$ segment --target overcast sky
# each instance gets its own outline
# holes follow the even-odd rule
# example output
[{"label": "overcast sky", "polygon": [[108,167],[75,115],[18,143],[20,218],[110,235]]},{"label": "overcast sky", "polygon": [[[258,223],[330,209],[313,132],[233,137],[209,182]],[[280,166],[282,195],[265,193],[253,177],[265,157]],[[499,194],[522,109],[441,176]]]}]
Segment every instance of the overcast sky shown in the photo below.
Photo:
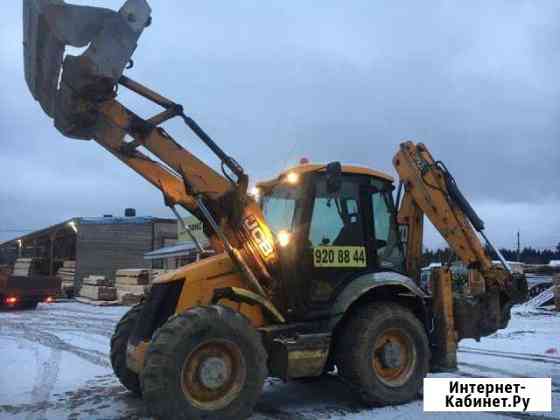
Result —
[{"label": "overcast sky", "polygon": [[[268,178],[303,157],[319,162],[338,160],[383,170],[397,176],[390,162],[402,139],[426,143],[436,158],[444,161],[487,225],[487,233],[499,246],[512,247],[517,229],[521,231],[522,244],[539,247],[554,246],[560,239],[560,1],[403,2],[395,1],[254,1],[151,1],[153,23],[144,33],[134,56],[135,66],[127,74],[181,103],[215,140],[241,163],[254,180]],[[40,228],[76,216],[122,215],[124,207],[135,207],[139,215],[171,216],[162,203],[161,193],[92,142],[69,140],[60,135],[27,90],[23,76],[21,10],[20,1],[4,2],[0,39],[0,241],[26,233],[13,230]],[[170,124],[169,129],[180,142],[207,160],[211,155],[180,125]],[[123,92],[121,100],[145,117],[157,110]],[[119,8],[122,1],[90,1],[76,3]],[[427,231],[426,246],[444,245],[433,230]]]}]

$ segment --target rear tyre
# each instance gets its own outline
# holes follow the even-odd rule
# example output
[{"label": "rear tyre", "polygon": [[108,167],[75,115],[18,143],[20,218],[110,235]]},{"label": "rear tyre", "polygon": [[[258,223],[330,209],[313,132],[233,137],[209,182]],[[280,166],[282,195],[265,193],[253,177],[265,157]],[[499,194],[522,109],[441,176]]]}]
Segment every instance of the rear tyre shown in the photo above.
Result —
[{"label": "rear tyre", "polygon": [[143,397],[152,415],[157,418],[174,419],[242,419],[249,416],[261,393],[263,384],[267,375],[266,362],[266,354],[259,335],[244,316],[234,310],[218,305],[192,308],[170,319],[156,332],[148,349],[141,378]]},{"label": "rear tyre", "polygon": [[128,341],[142,308],[143,304],[141,303],[131,308],[121,319],[117,325],[111,339],[110,352],[110,358],[114,373],[118,378],[122,385],[137,396],[141,396],[141,389],[138,375],[127,367],[126,360],[126,352]]},{"label": "rear tyre", "polygon": [[336,341],[335,356],[340,375],[358,388],[361,400],[368,405],[392,405],[405,403],[416,398],[422,386],[423,379],[428,372],[430,355],[428,339],[424,328],[412,312],[397,304],[391,303],[375,302],[359,309],[349,317]]}]

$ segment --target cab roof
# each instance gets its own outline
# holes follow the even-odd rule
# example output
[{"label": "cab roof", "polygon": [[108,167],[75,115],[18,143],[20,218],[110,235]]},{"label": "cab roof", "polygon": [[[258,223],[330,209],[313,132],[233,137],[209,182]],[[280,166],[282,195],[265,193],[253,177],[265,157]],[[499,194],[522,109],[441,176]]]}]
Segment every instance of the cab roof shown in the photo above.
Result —
[{"label": "cab roof", "polygon": [[[294,173],[298,175],[303,175],[307,173],[316,171],[323,172],[326,170],[326,164],[315,164],[310,163],[306,164],[303,164],[292,167],[280,173],[277,177],[270,180],[259,182],[255,185],[259,188],[269,188],[275,185],[281,181],[290,173]],[[342,165],[342,173],[351,174],[358,174],[370,176],[394,183],[394,178],[386,173],[368,168],[354,165]]]}]

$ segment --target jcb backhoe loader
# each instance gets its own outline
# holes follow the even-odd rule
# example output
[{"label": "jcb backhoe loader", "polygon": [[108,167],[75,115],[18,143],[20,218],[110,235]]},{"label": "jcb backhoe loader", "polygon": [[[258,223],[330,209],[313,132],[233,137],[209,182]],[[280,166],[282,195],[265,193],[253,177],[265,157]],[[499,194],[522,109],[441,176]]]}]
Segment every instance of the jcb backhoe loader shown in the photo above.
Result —
[{"label": "jcb backhoe loader", "polygon": [[[480,338],[506,326],[511,305],[524,294],[524,280],[513,276],[506,267],[493,267],[474,229],[482,233],[483,226],[443,164],[435,161],[423,144],[402,143],[393,163],[401,179],[395,201],[393,177],[378,171],[334,162],[326,164],[302,164],[258,185],[259,199],[247,194],[248,178],[240,164],[222,150],[186,113],[183,107],[123,75],[143,30],[151,23],[150,9],[145,0],[128,0],[117,13],[106,9],[69,5],[60,0],[24,0],[24,39],[25,77],[31,92],[65,137],[95,141],[162,191],[166,205],[174,209],[177,204],[200,218],[217,254],[160,276],[154,281],[149,296],[121,319],[111,341],[111,361],[116,375],[127,389],[142,396],[152,414],[159,418],[243,419],[250,414],[267,376],[289,379],[318,376],[335,369],[366,404],[398,404],[414,399],[429,368],[453,367],[457,340],[467,337]],[[471,272],[467,294],[453,291],[448,270],[438,271],[431,296],[418,287],[423,215],[427,215]],[[179,118],[220,158],[222,173],[218,173],[176,142],[161,125],[172,118]],[[163,111],[147,119],[142,118],[116,100],[119,85],[163,107]],[[80,56],[64,55],[66,45],[88,48]],[[156,161],[141,150],[149,151]]]}]

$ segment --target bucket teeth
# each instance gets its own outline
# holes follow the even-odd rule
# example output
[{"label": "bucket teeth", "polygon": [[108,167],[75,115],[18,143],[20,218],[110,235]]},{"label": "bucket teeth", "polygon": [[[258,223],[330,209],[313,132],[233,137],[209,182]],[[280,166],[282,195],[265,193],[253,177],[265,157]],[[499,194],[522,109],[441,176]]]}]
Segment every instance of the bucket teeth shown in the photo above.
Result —
[{"label": "bucket teeth", "polygon": [[[24,0],[23,7],[24,63],[26,82],[34,98],[39,102],[46,113],[55,120],[55,126],[67,137],[90,139],[94,136],[95,115],[94,104],[112,97],[115,85],[121,76],[137,45],[137,41],[145,27],[149,24],[151,9],[145,0],[127,0],[118,12],[108,9],[67,4],[61,0]],[[87,47],[83,54],[76,56],[64,54],[66,46],[81,48]]]}]

